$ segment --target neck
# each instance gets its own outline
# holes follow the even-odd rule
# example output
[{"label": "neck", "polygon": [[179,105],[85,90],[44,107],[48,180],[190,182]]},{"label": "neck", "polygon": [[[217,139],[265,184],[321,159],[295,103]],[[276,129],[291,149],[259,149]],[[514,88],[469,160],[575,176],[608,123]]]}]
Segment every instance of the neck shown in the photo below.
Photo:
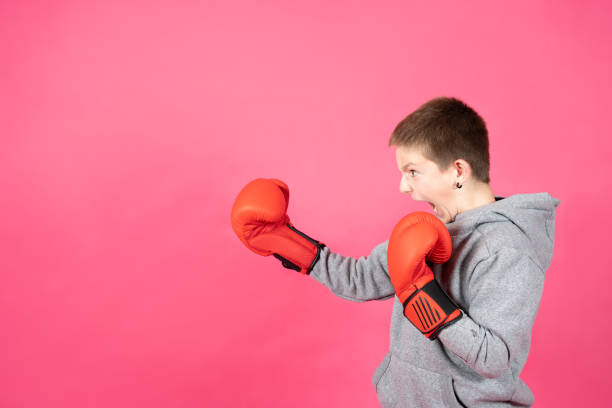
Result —
[{"label": "neck", "polygon": [[495,202],[495,197],[489,184],[487,183],[472,182],[463,186],[462,191],[458,191],[456,192],[458,208],[460,213],[474,209]]}]

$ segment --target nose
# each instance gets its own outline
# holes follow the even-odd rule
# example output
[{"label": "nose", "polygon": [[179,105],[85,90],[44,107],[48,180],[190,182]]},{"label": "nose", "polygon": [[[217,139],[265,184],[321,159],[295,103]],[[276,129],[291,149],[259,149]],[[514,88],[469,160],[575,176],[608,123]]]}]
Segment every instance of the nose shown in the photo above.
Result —
[{"label": "nose", "polygon": [[400,183],[400,192],[403,193],[411,193],[413,192],[413,188],[412,187],[405,179],[405,177],[402,177]]}]

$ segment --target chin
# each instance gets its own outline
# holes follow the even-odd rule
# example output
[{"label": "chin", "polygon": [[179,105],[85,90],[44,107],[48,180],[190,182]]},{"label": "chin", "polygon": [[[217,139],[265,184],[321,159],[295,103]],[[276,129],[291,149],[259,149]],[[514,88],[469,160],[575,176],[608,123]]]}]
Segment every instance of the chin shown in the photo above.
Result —
[{"label": "chin", "polygon": [[435,216],[444,223],[446,224],[447,223],[450,221],[446,215],[447,214],[436,214],[434,213]]}]

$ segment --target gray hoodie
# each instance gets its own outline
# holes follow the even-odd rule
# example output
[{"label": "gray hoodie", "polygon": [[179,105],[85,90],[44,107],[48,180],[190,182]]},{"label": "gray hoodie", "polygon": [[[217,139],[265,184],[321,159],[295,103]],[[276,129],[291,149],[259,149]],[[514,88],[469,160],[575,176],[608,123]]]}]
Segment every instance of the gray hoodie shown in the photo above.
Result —
[{"label": "gray hoodie", "polygon": [[372,380],[382,407],[527,407],[533,405],[533,394],[519,376],[528,356],[532,328],[539,305],[546,271],[552,260],[555,225],[555,209],[561,202],[547,193],[513,195],[507,198],[497,197],[494,203],[458,214],[454,221],[446,224],[453,242],[453,255],[444,265],[429,264],[438,282],[464,313],[460,320],[442,330],[437,340],[428,340],[403,314],[403,308],[390,281],[387,266],[387,241],[376,246],[369,255],[358,259],[342,256],[324,248],[310,275],[340,297],[357,302],[395,298],[390,329],[390,349],[374,373]]}]

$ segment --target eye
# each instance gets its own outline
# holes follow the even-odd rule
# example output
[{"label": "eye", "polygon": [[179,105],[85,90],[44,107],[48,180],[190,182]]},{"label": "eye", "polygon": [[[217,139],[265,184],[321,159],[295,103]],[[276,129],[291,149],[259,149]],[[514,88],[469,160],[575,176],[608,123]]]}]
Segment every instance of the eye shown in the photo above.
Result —
[{"label": "eye", "polygon": [[414,173],[418,173],[417,172],[416,170],[409,170],[408,172],[410,173],[413,178],[414,176],[413,172]]}]

